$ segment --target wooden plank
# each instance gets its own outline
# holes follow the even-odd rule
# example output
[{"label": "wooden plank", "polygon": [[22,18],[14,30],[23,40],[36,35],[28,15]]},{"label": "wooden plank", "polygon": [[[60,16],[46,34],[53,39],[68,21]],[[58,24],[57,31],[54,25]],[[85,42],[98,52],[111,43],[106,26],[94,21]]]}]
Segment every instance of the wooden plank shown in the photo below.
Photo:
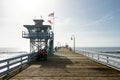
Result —
[{"label": "wooden plank", "polygon": [[56,54],[48,58],[48,61],[39,61],[34,63],[29,67],[15,76],[10,79],[11,80],[120,80],[120,72],[111,68],[91,60],[79,54],[71,52],[67,49],[63,48],[59,50],[57,51],[59,52],[54,53]]}]

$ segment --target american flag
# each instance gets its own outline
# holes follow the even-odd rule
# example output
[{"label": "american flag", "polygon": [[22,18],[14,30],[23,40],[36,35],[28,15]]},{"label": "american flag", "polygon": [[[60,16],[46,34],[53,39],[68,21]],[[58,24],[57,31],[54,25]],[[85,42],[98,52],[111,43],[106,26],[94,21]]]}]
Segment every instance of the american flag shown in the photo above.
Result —
[{"label": "american flag", "polygon": [[51,24],[52,24],[54,23],[50,20],[47,21]]},{"label": "american flag", "polygon": [[49,15],[48,13],[48,17],[54,17],[54,13],[50,13]]}]

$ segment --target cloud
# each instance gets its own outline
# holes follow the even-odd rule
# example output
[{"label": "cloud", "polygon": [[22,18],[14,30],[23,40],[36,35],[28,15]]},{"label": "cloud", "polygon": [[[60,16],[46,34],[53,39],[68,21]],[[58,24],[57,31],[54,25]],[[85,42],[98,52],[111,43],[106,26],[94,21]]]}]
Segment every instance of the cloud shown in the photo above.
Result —
[{"label": "cloud", "polygon": [[89,23],[81,24],[80,26],[84,27],[93,26],[104,24],[108,23],[109,22],[113,19],[114,19],[115,15],[120,12],[120,10],[117,10],[111,13],[107,13],[109,14],[103,16],[99,19],[91,22]]},{"label": "cloud", "polygon": [[104,16],[99,19],[86,24],[81,24],[82,27],[94,26],[97,25],[104,24],[108,22],[114,18],[114,16],[109,15],[105,15],[107,16]]},{"label": "cloud", "polygon": [[60,18],[56,19],[56,24],[59,26],[66,26],[70,25],[71,21],[71,18],[69,17],[67,18]]}]

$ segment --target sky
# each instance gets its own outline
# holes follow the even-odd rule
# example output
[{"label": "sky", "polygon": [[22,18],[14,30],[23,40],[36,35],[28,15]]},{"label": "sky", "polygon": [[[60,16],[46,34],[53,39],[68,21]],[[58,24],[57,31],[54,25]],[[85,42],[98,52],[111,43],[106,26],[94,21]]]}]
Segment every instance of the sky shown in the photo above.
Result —
[{"label": "sky", "polygon": [[27,30],[23,27],[23,25],[28,24],[34,24],[33,19],[39,19],[41,15],[45,22],[44,24],[50,24],[47,22],[48,16],[48,14],[54,12],[55,16],[54,28],[55,40],[55,47],[59,43],[62,45],[68,44],[71,48],[73,45],[73,40],[71,40],[71,36],[74,35],[75,37],[76,43],[76,47],[120,47],[120,4],[119,6],[120,0],[0,0],[0,47],[15,47],[20,48],[25,50],[29,49],[29,40],[27,39],[22,38],[22,31],[23,31]]}]

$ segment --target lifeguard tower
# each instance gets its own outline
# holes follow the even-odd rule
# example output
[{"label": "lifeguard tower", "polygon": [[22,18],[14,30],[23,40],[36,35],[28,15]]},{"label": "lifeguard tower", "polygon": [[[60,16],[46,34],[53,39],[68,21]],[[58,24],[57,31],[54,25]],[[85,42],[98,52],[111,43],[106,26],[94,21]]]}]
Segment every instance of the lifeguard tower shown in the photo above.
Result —
[{"label": "lifeguard tower", "polygon": [[26,31],[22,31],[22,37],[25,38],[30,39],[30,52],[32,53],[36,52],[35,53],[43,49],[46,49],[48,55],[49,55],[53,54],[54,46],[54,34],[50,25],[43,25],[44,20],[42,19],[36,19],[32,20],[35,22],[35,25],[24,25],[24,27],[28,30]]}]

